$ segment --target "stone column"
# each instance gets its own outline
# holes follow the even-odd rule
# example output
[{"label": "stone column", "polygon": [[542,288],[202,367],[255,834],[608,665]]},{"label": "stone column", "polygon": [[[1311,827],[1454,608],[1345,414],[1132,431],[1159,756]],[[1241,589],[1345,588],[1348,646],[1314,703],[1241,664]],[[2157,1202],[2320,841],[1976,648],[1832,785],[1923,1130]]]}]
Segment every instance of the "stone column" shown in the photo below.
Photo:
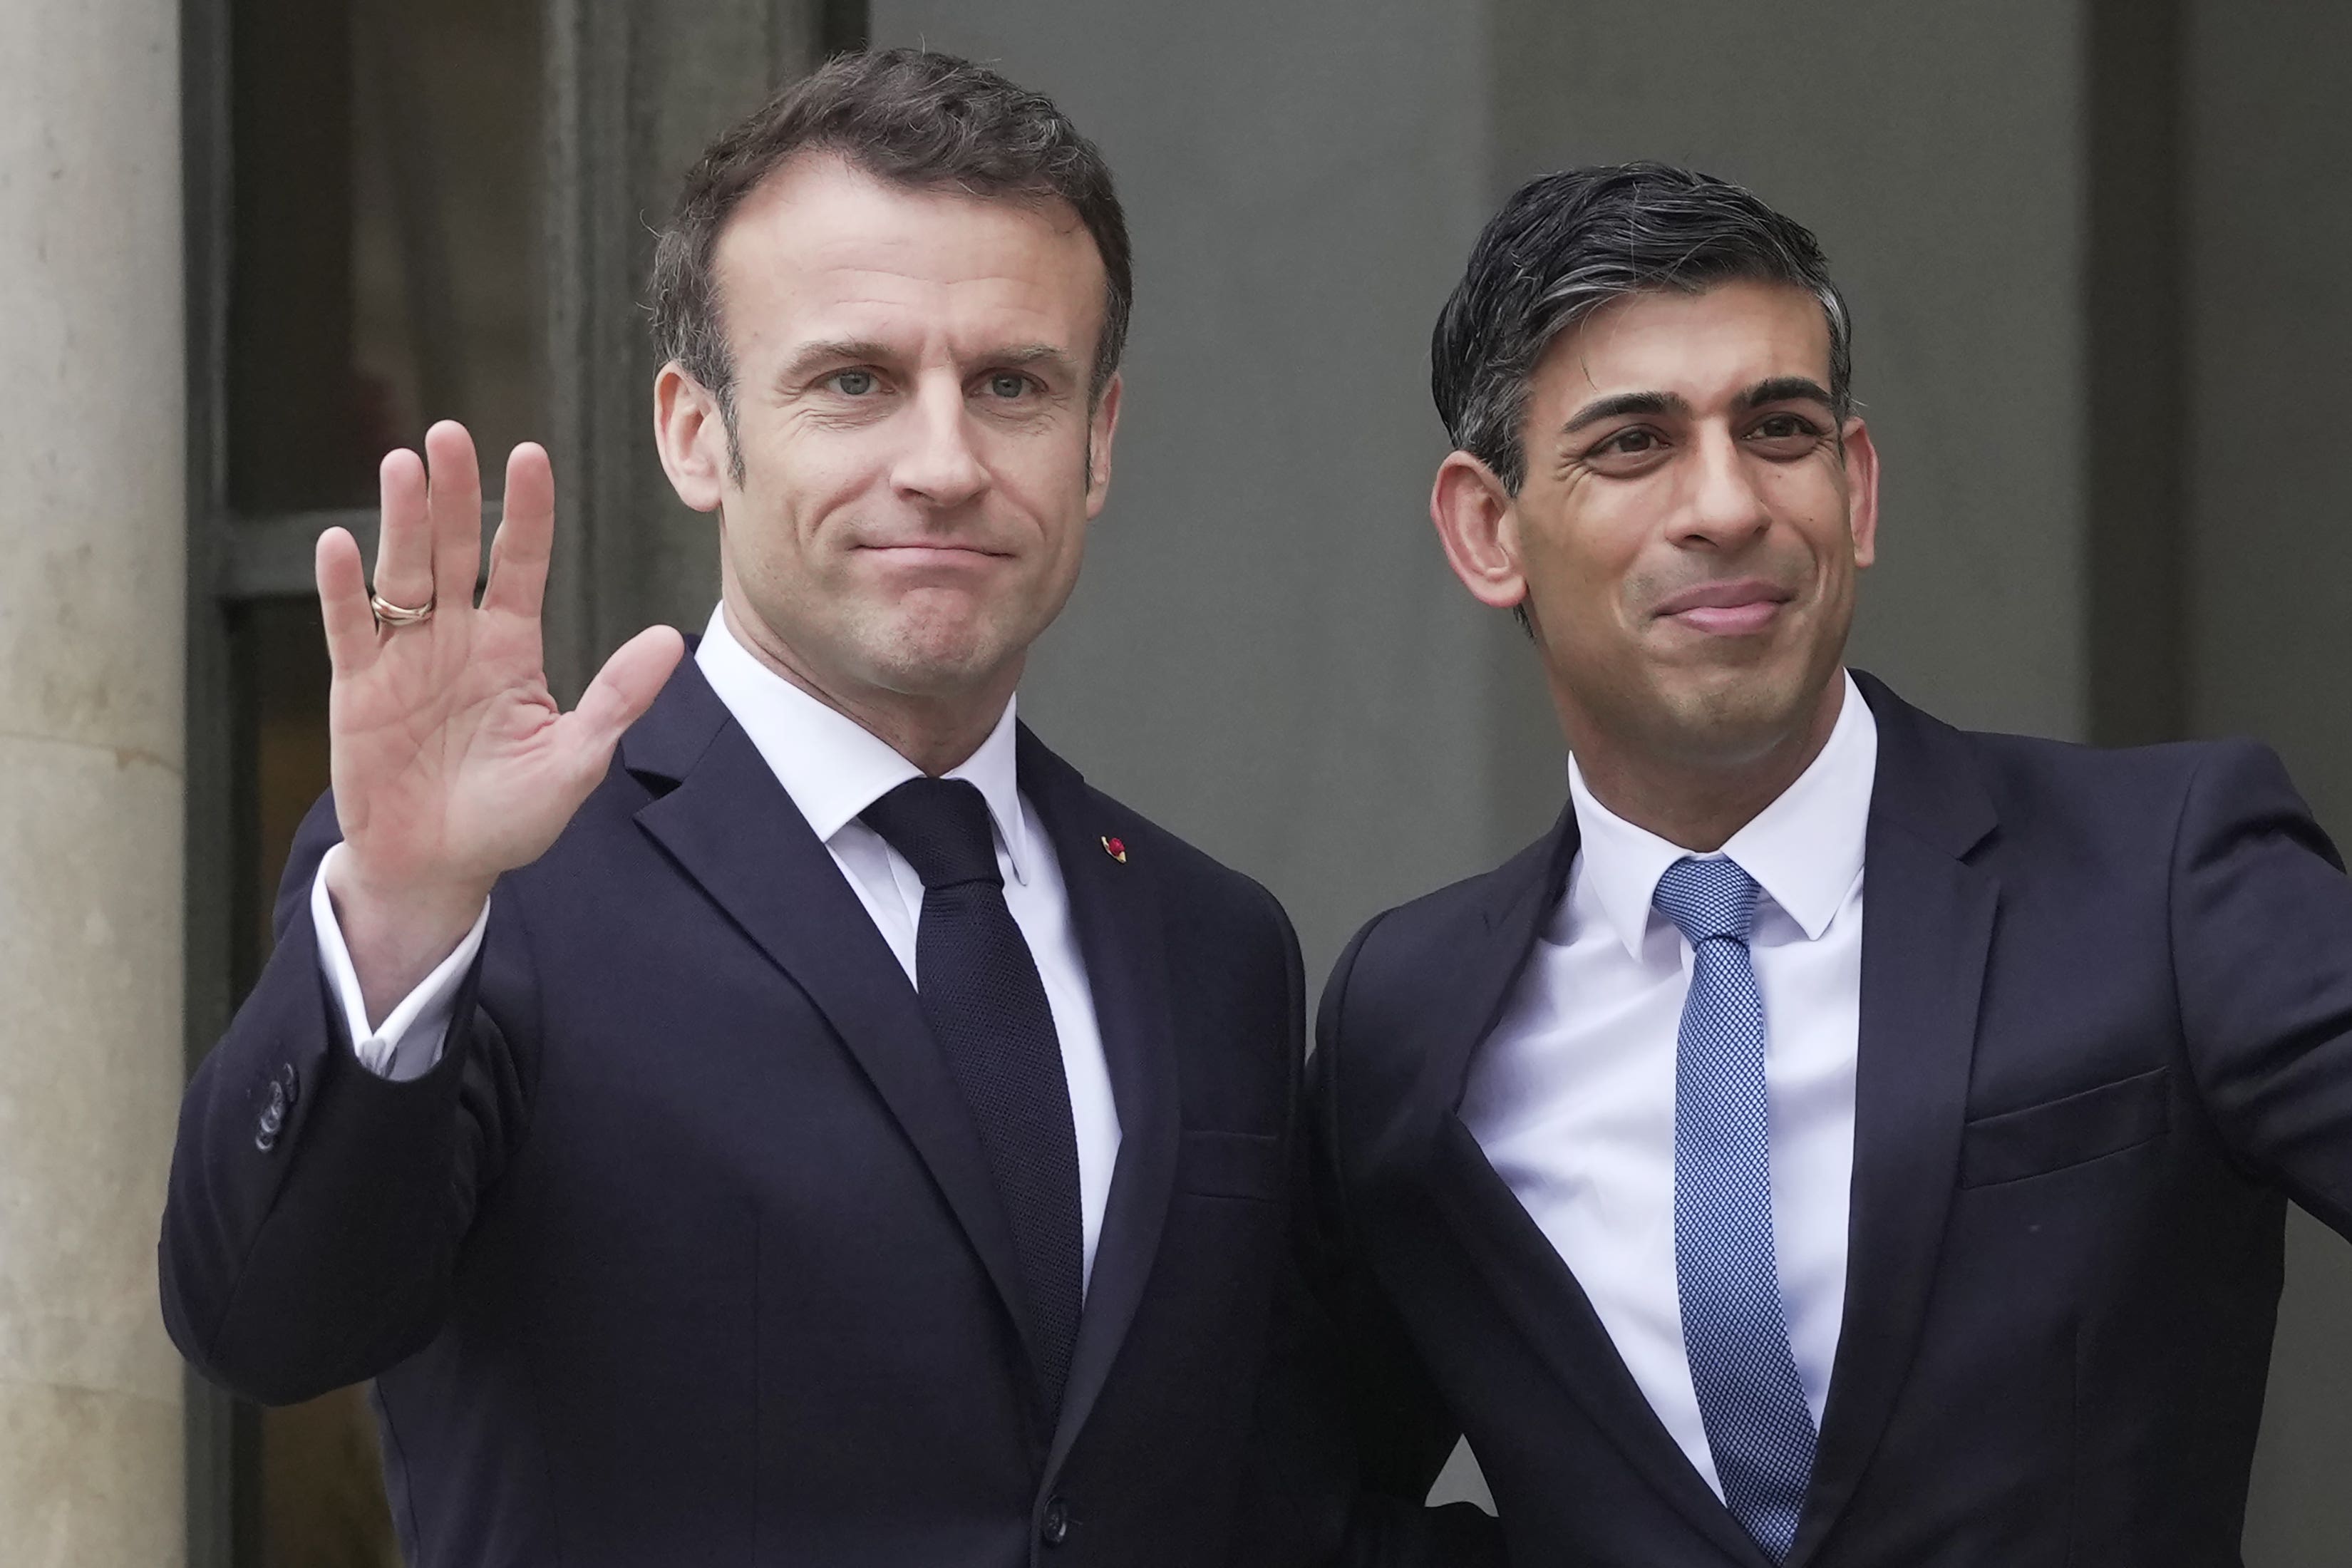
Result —
[{"label": "stone column", "polygon": [[184,1558],[181,1365],[160,1328],[152,1259],[182,1066],[184,565],[183,304],[178,7],[173,0],[14,0],[0,8],[0,1534],[8,1562],[40,1568],[152,1568]]}]

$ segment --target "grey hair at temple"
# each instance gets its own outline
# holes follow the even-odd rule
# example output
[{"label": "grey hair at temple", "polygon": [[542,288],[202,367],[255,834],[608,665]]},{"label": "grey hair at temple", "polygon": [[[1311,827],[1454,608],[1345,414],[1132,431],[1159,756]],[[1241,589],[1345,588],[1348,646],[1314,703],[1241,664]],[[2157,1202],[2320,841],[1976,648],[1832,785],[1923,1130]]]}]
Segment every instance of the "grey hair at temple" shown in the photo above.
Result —
[{"label": "grey hair at temple", "polygon": [[1432,340],[1432,390],[1453,445],[1482,460],[1515,495],[1526,475],[1523,431],[1531,377],[1545,352],[1561,333],[1617,298],[1665,289],[1696,292],[1736,279],[1781,282],[1815,295],[1828,321],[1833,412],[1842,424],[1851,407],[1851,326],[1849,313],[1813,234],[1734,184],[1671,165],[1646,162],[1576,169],[1540,177],[1521,186],[1479,235],[1463,278],[1440,313]]}]

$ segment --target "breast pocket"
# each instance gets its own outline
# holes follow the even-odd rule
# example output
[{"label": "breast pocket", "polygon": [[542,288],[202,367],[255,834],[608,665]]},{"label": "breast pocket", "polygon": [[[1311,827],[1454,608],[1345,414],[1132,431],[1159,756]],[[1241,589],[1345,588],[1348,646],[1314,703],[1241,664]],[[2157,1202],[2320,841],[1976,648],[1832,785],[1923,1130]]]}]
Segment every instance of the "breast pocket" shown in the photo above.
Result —
[{"label": "breast pocket", "polygon": [[1960,1181],[1962,1187],[1986,1186],[2053,1173],[2116,1153],[2163,1136],[2169,1128],[2168,1068],[2159,1068],[2053,1100],[1971,1121],[1965,1129]]},{"label": "breast pocket", "polygon": [[1181,1133],[1177,1176],[1177,1189],[1189,1194],[1274,1202],[1282,1198],[1286,1174],[1284,1142],[1275,1134],[1187,1130]]}]

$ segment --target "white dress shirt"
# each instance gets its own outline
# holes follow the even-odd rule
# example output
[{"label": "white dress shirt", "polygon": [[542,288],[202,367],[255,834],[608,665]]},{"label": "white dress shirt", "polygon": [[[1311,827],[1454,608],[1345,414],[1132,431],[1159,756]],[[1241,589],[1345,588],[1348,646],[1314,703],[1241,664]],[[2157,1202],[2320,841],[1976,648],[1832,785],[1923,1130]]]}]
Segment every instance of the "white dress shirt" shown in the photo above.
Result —
[{"label": "white dress shirt", "polygon": [[[1470,1068],[1461,1116],[1493,1164],[1573,1272],[1639,1388],[1700,1475],[1722,1495],[1692,1381],[1682,1329],[1674,1243],[1675,1089],[1679,1024],[1692,973],[1691,943],[1651,903],[1661,875],[1689,852],[1619,817],[1597,802],[1571,759],[1570,787],[1581,843],[1567,885],[1498,1023]],[[1780,1292],[1797,1373],[1818,1428],[1842,1327],[1853,1147],[1865,829],[1877,759],[1876,723],[1850,676],[1840,716],[1823,750],[1801,777],[1721,849],[1762,887],[1750,950],[1766,1016],[1774,1237]]]},{"label": "white dress shirt", "polygon": [[[915,870],[858,816],[875,800],[923,772],[876,736],[761,664],[731,635],[722,608],[715,611],[695,656],[702,675],[751,741],[831,856],[912,983],[917,981],[917,937],[924,889]],[[944,776],[971,782],[988,804],[1006,902],[1035,960],[1058,1037],[1074,1113],[1079,1170],[1084,1270],[1090,1277],[1121,1133],[1092,997],[1060,868],[1035,810],[1017,788],[1015,705],[1012,702],[974,754]],[[460,946],[374,1030],[369,1030],[358,981],[327,892],[324,859],[310,897],[321,966],[342,1003],[358,1057],[372,1072],[398,1080],[418,1077],[438,1061],[457,992],[483,939],[488,906]]]}]

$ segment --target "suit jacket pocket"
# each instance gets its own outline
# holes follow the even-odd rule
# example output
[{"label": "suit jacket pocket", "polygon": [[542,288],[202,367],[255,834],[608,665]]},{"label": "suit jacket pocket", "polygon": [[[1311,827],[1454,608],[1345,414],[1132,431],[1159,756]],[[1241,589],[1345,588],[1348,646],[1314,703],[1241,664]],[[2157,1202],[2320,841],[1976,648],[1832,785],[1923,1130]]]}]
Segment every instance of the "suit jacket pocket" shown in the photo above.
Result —
[{"label": "suit jacket pocket", "polygon": [[2168,1068],[2159,1068],[2041,1104],[1971,1121],[1965,1129],[1960,1181],[1962,1187],[1984,1186],[2051,1173],[2115,1153],[2163,1135],[2168,1130]]},{"label": "suit jacket pocket", "polygon": [[1282,1197],[1286,1173],[1284,1142],[1275,1134],[1186,1130],[1181,1134],[1177,1184],[1180,1191],[1197,1195],[1276,1201]]}]

